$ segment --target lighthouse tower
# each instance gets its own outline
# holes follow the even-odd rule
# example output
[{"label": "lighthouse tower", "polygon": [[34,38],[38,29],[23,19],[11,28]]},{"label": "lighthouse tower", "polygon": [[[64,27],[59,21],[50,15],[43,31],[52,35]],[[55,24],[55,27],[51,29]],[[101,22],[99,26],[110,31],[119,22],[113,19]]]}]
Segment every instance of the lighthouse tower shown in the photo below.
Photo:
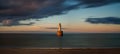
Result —
[{"label": "lighthouse tower", "polygon": [[58,26],[57,35],[58,37],[62,37],[63,36],[63,32],[61,28],[61,24],[60,22]]}]

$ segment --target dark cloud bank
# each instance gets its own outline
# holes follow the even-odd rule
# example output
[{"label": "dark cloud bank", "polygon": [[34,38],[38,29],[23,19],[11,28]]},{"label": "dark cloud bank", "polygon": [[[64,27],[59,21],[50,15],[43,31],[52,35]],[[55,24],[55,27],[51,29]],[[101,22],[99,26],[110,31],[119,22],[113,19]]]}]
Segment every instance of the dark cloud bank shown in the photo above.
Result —
[{"label": "dark cloud bank", "polygon": [[[70,10],[77,9],[78,7],[81,8],[90,8],[102,6],[110,4],[119,3],[120,3],[120,0],[0,0],[0,23],[2,23],[8,25],[23,25],[18,22],[22,20],[32,19],[30,18],[38,19],[51,16],[56,15],[64,14]],[[12,22],[8,21],[10,20],[14,22]]]},{"label": "dark cloud bank", "polygon": [[101,18],[89,18],[85,21],[91,23],[96,24],[100,23],[101,24],[120,24],[120,18],[118,17],[105,17]]}]

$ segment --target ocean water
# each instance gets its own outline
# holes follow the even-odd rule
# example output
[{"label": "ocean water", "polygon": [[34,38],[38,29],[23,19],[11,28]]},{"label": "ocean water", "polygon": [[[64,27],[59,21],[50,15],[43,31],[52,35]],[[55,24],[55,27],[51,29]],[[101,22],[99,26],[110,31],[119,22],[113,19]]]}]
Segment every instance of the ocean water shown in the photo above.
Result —
[{"label": "ocean water", "polygon": [[13,48],[23,48],[21,47],[26,48],[120,48],[120,33],[85,33],[69,34],[64,34],[62,38],[59,38],[55,35],[57,34],[39,34],[31,33],[33,34],[25,33],[27,34],[23,33],[25,34],[13,33],[15,34],[11,33],[12,34],[8,33],[1,33],[0,36],[0,48],[12,47]]}]

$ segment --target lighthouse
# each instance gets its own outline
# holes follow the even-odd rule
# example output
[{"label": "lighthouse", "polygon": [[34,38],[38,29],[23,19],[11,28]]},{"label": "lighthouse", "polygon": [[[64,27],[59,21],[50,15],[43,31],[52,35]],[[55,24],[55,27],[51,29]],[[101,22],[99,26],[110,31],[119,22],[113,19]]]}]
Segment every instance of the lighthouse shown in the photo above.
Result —
[{"label": "lighthouse", "polygon": [[62,37],[63,36],[63,32],[61,28],[61,24],[60,22],[58,26],[57,35],[58,37]]}]

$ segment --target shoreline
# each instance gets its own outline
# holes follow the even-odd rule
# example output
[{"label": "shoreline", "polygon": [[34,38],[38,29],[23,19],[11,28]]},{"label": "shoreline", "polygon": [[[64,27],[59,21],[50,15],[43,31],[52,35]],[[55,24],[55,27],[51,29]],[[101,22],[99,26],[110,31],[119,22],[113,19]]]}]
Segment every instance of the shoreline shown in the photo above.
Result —
[{"label": "shoreline", "polygon": [[120,49],[120,47],[0,47],[1,48],[7,49],[5,48],[14,49]]},{"label": "shoreline", "polygon": [[83,48],[85,47],[81,48],[45,48],[33,47],[19,47],[13,48],[15,47],[11,48],[9,47],[5,47],[1,48],[0,46],[0,49],[120,49],[120,48],[114,47],[116,48],[95,48],[97,47],[93,48],[95,47],[87,48]]},{"label": "shoreline", "polygon": [[58,49],[50,49],[46,48],[48,49],[33,48],[0,48],[0,54],[120,54],[120,48],[83,48],[69,49],[60,49],[62,48]]}]

